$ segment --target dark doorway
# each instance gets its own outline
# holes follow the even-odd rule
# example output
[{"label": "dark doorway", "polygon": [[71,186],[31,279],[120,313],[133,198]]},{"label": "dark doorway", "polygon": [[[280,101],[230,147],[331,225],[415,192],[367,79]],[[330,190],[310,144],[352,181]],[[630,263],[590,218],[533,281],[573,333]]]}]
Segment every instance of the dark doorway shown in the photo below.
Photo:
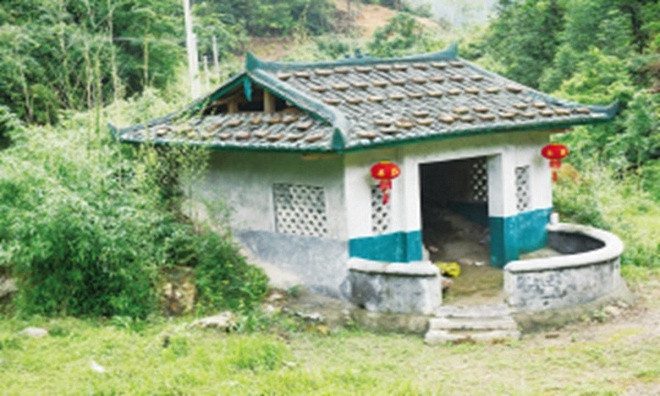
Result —
[{"label": "dark doorway", "polygon": [[473,158],[425,164],[420,164],[421,211],[423,242],[432,262],[456,262],[460,264],[462,274],[453,280],[453,284],[445,294],[445,298],[449,303],[457,299],[464,303],[465,298],[479,302],[495,297],[501,292],[502,282],[502,272],[489,266],[490,246],[488,223],[488,177],[486,157]]}]

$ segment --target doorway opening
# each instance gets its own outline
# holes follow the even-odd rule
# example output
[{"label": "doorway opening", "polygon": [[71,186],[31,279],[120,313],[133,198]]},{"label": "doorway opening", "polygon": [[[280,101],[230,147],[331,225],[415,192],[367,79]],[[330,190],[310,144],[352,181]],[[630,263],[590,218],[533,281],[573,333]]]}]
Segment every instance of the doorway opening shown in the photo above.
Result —
[{"label": "doorway opening", "polygon": [[472,158],[430,163],[420,165],[420,189],[422,230],[424,247],[433,263],[459,263],[462,273],[454,278],[444,294],[444,299],[447,303],[474,304],[481,304],[501,301],[502,296],[503,278],[502,271],[490,266],[490,242],[488,224],[488,178],[487,157]]}]

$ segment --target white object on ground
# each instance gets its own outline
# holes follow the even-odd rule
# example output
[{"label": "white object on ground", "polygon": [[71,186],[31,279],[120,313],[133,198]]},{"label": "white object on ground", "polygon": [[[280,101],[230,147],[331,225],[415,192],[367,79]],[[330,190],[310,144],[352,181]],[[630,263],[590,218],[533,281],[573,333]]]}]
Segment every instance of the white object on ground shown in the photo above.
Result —
[{"label": "white object on ground", "polygon": [[233,313],[226,311],[216,315],[207,317],[199,319],[192,323],[192,326],[196,326],[204,328],[213,328],[221,330],[229,331],[236,327],[236,322]]},{"label": "white object on ground", "polygon": [[106,371],[106,369],[102,366],[93,360],[90,363],[90,367],[92,371],[99,373],[105,373]]},{"label": "white object on ground", "polygon": [[34,338],[39,338],[44,337],[48,335],[48,331],[46,329],[35,327],[28,327],[23,330],[19,333],[22,335]]}]

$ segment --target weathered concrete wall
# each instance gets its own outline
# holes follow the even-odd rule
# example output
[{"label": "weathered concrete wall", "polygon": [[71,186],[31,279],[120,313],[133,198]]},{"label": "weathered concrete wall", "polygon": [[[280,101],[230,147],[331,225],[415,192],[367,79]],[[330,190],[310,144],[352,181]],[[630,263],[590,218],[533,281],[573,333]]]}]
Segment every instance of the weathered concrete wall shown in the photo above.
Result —
[{"label": "weathered concrete wall", "polygon": [[[584,304],[606,296],[620,289],[623,281],[620,276],[620,256],[623,250],[623,243],[611,233],[589,227],[569,224],[547,226],[551,236],[548,241],[560,245],[550,246],[560,250],[580,252],[580,253],[555,257],[512,262],[504,267],[504,286],[507,303],[515,309],[523,311],[535,311],[569,307]],[[595,246],[596,250],[588,250]],[[570,235],[576,236],[571,240]]]},{"label": "weathered concrete wall", "polygon": [[386,264],[360,259],[350,259],[349,264],[349,274],[343,290],[345,297],[354,304],[369,311],[393,313],[411,313],[432,314],[439,308],[441,301],[440,277],[437,267],[424,262],[405,264]]},{"label": "weathered concrete wall", "polygon": [[314,292],[337,298],[341,298],[340,287],[345,280],[348,273],[347,268],[348,250],[346,241],[324,238],[290,235],[271,232],[247,230],[240,230],[235,232],[236,239],[249,251],[248,255],[264,268],[274,286],[282,288],[288,288],[295,285],[304,285]]},{"label": "weathered concrete wall", "polygon": [[346,223],[344,214],[343,159],[340,155],[318,156],[303,156],[299,154],[248,152],[214,152],[211,157],[208,171],[194,188],[196,198],[212,202],[220,200],[227,204],[231,211],[230,216],[231,225],[234,230],[255,230],[275,232],[275,218],[273,200],[273,184],[278,183],[303,184],[323,187],[325,192],[326,206],[328,217],[328,239],[346,239]]},{"label": "weathered concrete wall", "polygon": [[[242,244],[250,258],[265,269],[274,285],[278,287],[289,287],[295,284],[302,284],[316,291],[332,296],[340,296],[339,287],[347,274],[346,218],[344,205],[343,160],[339,155],[321,156],[303,156],[299,154],[278,153],[224,152],[214,152],[211,157],[208,171],[194,189],[194,199],[211,203],[224,202],[230,210],[230,224],[236,238]],[[273,196],[273,187],[275,183],[301,184],[324,187],[328,232],[325,237],[304,236],[281,233],[276,230]],[[210,220],[221,221],[221,217]]]}]

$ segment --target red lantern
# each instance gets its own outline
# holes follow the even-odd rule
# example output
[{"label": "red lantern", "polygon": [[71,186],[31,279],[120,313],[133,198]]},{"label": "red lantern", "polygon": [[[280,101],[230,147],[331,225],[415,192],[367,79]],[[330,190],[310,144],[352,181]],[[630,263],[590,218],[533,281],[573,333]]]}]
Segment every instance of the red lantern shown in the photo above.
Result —
[{"label": "red lantern", "polygon": [[561,165],[561,160],[566,157],[569,153],[568,149],[565,145],[552,143],[554,144],[549,144],[543,147],[541,151],[542,156],[550,161],[550,166],[552,170],[552,178],[553,182],[557,182],[557,172]]},{"label": "red lantern", "polygon": [[383,195],[383,205],[387,204],[389,201],[389,193],[392,187],[392,180],[396,178],[400,175],[400,169],[395,163],[388,161],[381,161],[371,166],[371,174],[373,178],[379,181],[379,187]]}]

